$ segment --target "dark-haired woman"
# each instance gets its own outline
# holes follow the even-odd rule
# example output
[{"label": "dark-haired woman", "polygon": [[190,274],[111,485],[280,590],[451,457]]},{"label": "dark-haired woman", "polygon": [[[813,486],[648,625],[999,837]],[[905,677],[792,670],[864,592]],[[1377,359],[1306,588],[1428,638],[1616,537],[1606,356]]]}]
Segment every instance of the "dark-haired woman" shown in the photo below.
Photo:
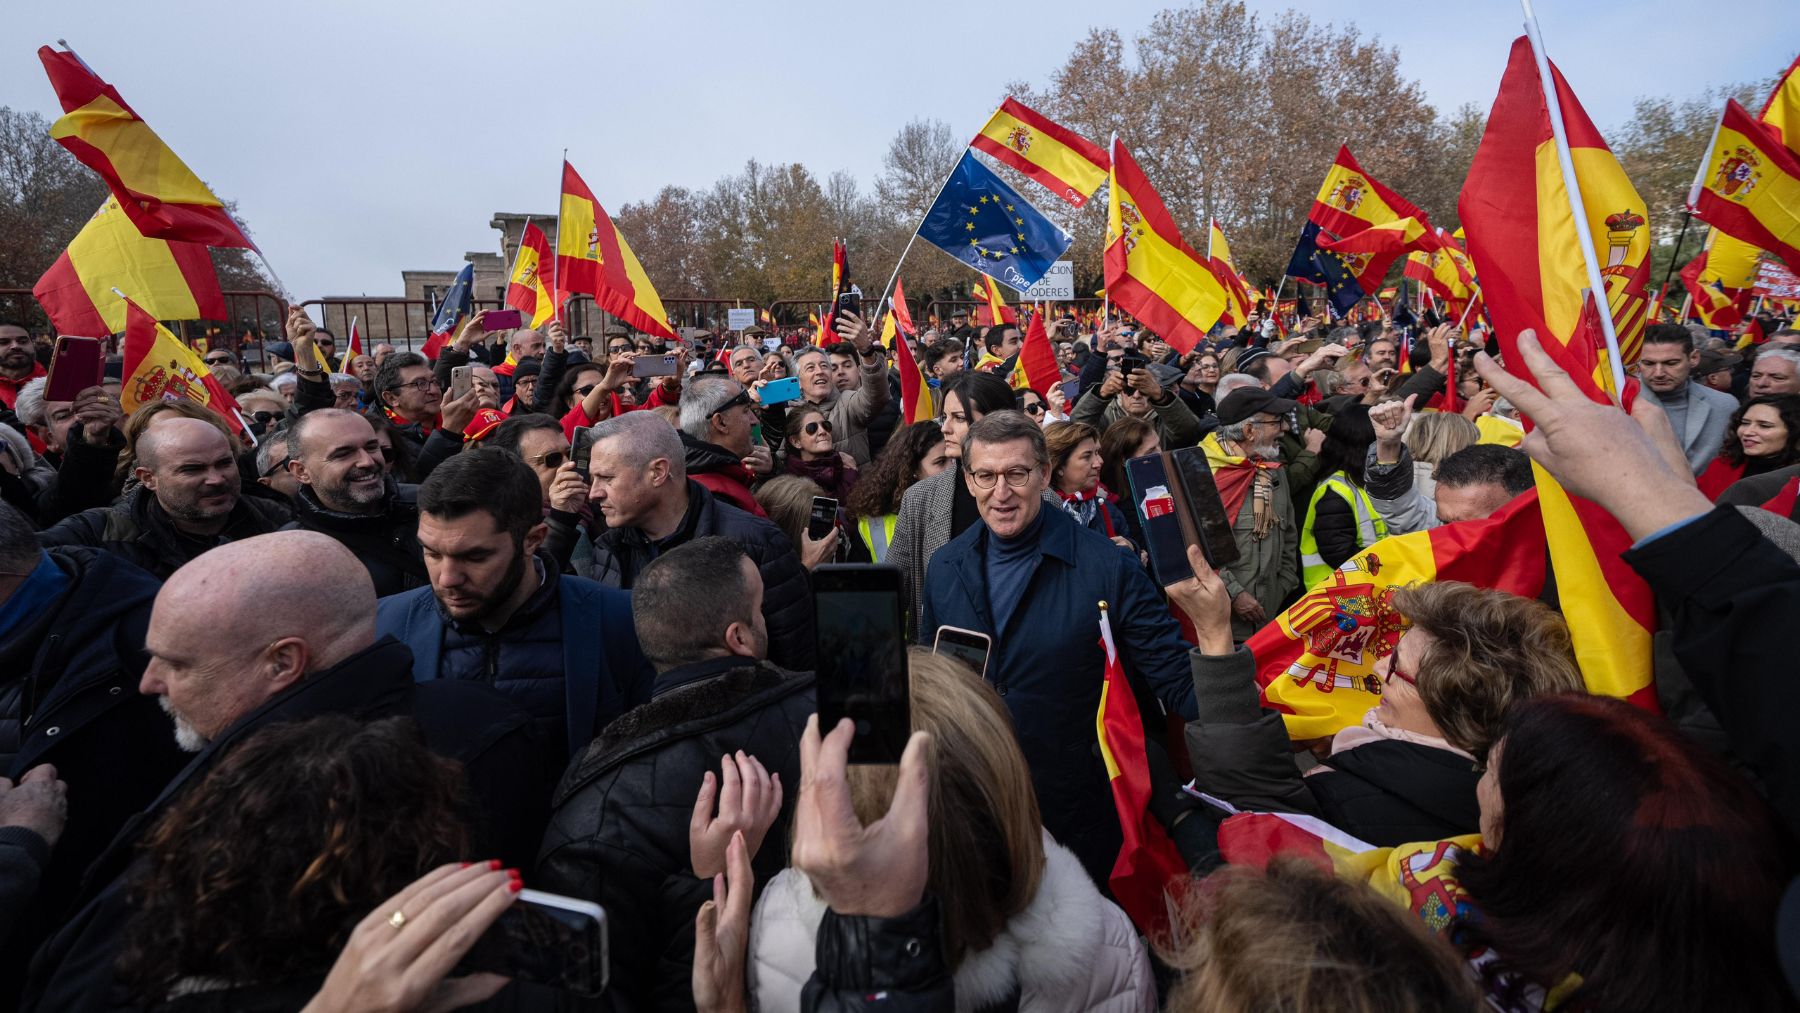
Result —
[{"label": "dark-haired woman", "polygon": [[272,726],[244,742],[168,810],[145,841],[146,870],[131,890],[135,912],[126,932],[119,976],[144,1008],[163,1010],[298,1010],[315,993],[354,929],[377,905],[434,867],[465,857],[469,842],[461,767],[430,752],[410,718],[365,723],[342,715]]},{"label": "dark-haired woman", "polygon": [[1753,397],[1733,415],[1719,454],[1696,480],[1700,490],[1714,501],[1730,485],[1743,478],[1762,474],[1800,462],[1800,395],[1782,394]]},{"label": "dark-haired woman", "polygon": [[869,468],[862,473],[846,504],[846,515],[869,558],[876,563],[885,562],[894,535],[903,496],[915,483],[931,478],[949,468],[948,444],[938,423],[926,421],[900,427]]},{"label": "dark-haired woman", "polygon": [[833,423],[824,410],[810,405],[788,413],[785,420],[784,473],[808,479],[820,486],[826,495],[835,499],[841,504],[847,501],[860,476],[853,459],[849,454],[835,449]]},{"label": "dark-haired woman", "polygon": [[1308,589],[1329,577],[1332,571],[1359,552],[1387,535],[1386,524],[1365,488],[1364,474],[1367,452],[1375,437],[1367,405],[1355,402],[1337,412],[1319,453],[1319,472],[1324,475],[1311,494],[1300,537],[1302,584]]}]

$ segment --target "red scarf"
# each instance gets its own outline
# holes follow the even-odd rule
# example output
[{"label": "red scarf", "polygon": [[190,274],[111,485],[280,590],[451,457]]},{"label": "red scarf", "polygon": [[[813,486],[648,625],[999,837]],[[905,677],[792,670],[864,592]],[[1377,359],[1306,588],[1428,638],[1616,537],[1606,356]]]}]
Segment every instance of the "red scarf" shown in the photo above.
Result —
[{"label": "red scarf", "polygon": [[[1092,489],[1068,493],[1058,490],[1057,494],[1065,504],[1080,504],[1096,500],[1093,509],[1099,513],[1107,538],[1116,537],[1117,533],[1110,518],[1110,511],[1106,509],[1106,505],[1115,501],[1115,497],[1108,491],[1102,483],[1097,483]],[[1067,511],[1085,524],[1088,523],[1078,506],[1077,509]]]}]

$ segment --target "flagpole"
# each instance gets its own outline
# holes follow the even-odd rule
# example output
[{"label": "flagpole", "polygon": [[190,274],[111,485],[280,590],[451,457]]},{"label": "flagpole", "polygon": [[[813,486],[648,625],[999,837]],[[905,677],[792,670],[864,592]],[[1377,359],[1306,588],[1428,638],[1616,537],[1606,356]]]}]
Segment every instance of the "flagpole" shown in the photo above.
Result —
[{"label": "flagpole", "polygon": [[918,237],[918,232],[947,187],[950,178],[955,172],[955,167],[968,152],[966,148],[963,156],[959,156],[950,173],[946,174],[938,190],[927,206],[924,214],[913,231],[876,305],[879,307],[885,304],[906,258]]},{"label": "flagpole", "polygon": [[[553,321],[560,324],[564,308],[559,280],[560,244],[560,220],[562,184],[561,171],[559,169],[558,202],[556,236],[552,250],[553,281],[551,294],[554,305]],[[563,169],[567,166],[567,150],[566,146],[563,150]],[[603,348],[606,342],[603,336],[599,342]]]},{"label": "flagpole", "polygon": [[1534,56],[1557,150],[1558,159],[1583,258],[1590,290],[1597,303],[1598,316],[1610,363],[1615,397],[1622,396],[1625,389],[1625,374],[1604,279],[1601,274],[1585,206],[1574,167],[1559,99],[1531,0],[1520,0],[1525,17],[1524,25]]}]

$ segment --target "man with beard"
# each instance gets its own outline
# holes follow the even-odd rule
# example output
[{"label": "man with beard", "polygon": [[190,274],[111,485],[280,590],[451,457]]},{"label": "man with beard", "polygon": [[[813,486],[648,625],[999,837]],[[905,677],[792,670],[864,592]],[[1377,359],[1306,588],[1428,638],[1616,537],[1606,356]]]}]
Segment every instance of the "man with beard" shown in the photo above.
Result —
[{"label": "man with beard", "polygon": [[0,404],[10,411],[14,406],[19,389],[35,378],[47,375],[45,367],[36,361],[34,342],[26,328],[11,322],[0,322]]},{"label": "man with beard", "polygon": [[649,699],[655,675],[638,646],[628,594],[580,577],[561,574],[556,563],[540,551],[547,536],[540,482],[530,467],[510,451],[486,449],[460,454],[440,466],[418,489],[419,533],[431,586],[384,599],[378,605],[377,628],[412,648],[414,678],[421,682],[441,679],[478,681],[497,687],[532,715],[560,765],[579,752],[614,718]]},{"label": "man with beard", "polygon": [[299,416],[286,432],[288,470],[299,484],[294,499],[295,518],[289,528],[319,531],[336,539],[352,551],[368,571],[379,595],[384,596],[424,586],[429,581],[417,536],[417,486],[396,484],[386,473],[380,442],[368,419],[344,409],[321,409]]},{"label": "man with beard", "polygon": [[1228,517],[1233,518],[1233,535],[1240,554],[1238,561],[1222,572],[1231,601],[1233,638],[1241,643],[1280,611],[1285,600],[1300,587],[1300,574],[1297,563],[1298,524],[1285,470],[1281,465],[1280,437],[1284,429],[1283,416],[1297,407],[1296,402],[1278,398],[1260,387],[1244,387],[1229,392],[1215,409],[1221,426],[1202,442]]},{"label": "man with beard", "polygon": [[229,441],[219,428],[204,420],[167,414],[153,422],[139,438],[133,475],[140,484],[114,505],[80,511],[38,535],[43,546],[90,545],[118,554],[163,580],[194,557],[218,545],[276,531],[291,519],[289,509],[271,500],[241,496],[241,476]]}]

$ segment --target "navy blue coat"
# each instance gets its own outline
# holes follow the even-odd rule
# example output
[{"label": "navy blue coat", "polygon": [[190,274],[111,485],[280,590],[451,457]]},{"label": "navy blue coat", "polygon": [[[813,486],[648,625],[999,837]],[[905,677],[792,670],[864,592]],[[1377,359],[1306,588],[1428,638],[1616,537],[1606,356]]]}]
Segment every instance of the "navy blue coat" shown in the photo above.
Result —
[{"label": "navy blue coat", "polygon": [[[984,560],[990,535],[984,522],[974,525],[933,554],[927,571],[921,641],[929,645],[941,624],[987,633],[993,640],[986,676],[1005,700],[1034,780],[1045,828],[1074,852],[1098,883],[1105,883],[1120,846],[1121,834],[1104,765],[1098,750],[1095,721],[1104,674],[1097,602],[1106,601],[1121,662],[1142,706],[1148,689],[1167,710],[1191,718],[1196,712],[1187,645],[1159,592],[1135,557],[1057,509],[1047,508],[1040,534],[1041,557],[1023,596],[1005,628],[996,630],[991,616]],[[1160,731],[1162,717],[1152,714],[1149,724]]]},{"label": "navy blue coat", "polygon": [[[577,576],[559,574],[552,562],[543,567],[547,586],[494,635],[475,638],[465,629],[453,628],[429,585],[378,600],[377,631],[406,643],[412,654],[415,682],[449,678],[486,682],[501,691],[534,717],[547,742],[565,744],[558,761],[564,763],[584,750],[601,729],[625,712],[649,700],[656,673],[639,649],[628,593]],[[488,663],[472,668],[468,663],[470,653],[484,653]],[[487,641],[474,652],[464,640]],[[453,637],[452,651],[444,649]]]}]

